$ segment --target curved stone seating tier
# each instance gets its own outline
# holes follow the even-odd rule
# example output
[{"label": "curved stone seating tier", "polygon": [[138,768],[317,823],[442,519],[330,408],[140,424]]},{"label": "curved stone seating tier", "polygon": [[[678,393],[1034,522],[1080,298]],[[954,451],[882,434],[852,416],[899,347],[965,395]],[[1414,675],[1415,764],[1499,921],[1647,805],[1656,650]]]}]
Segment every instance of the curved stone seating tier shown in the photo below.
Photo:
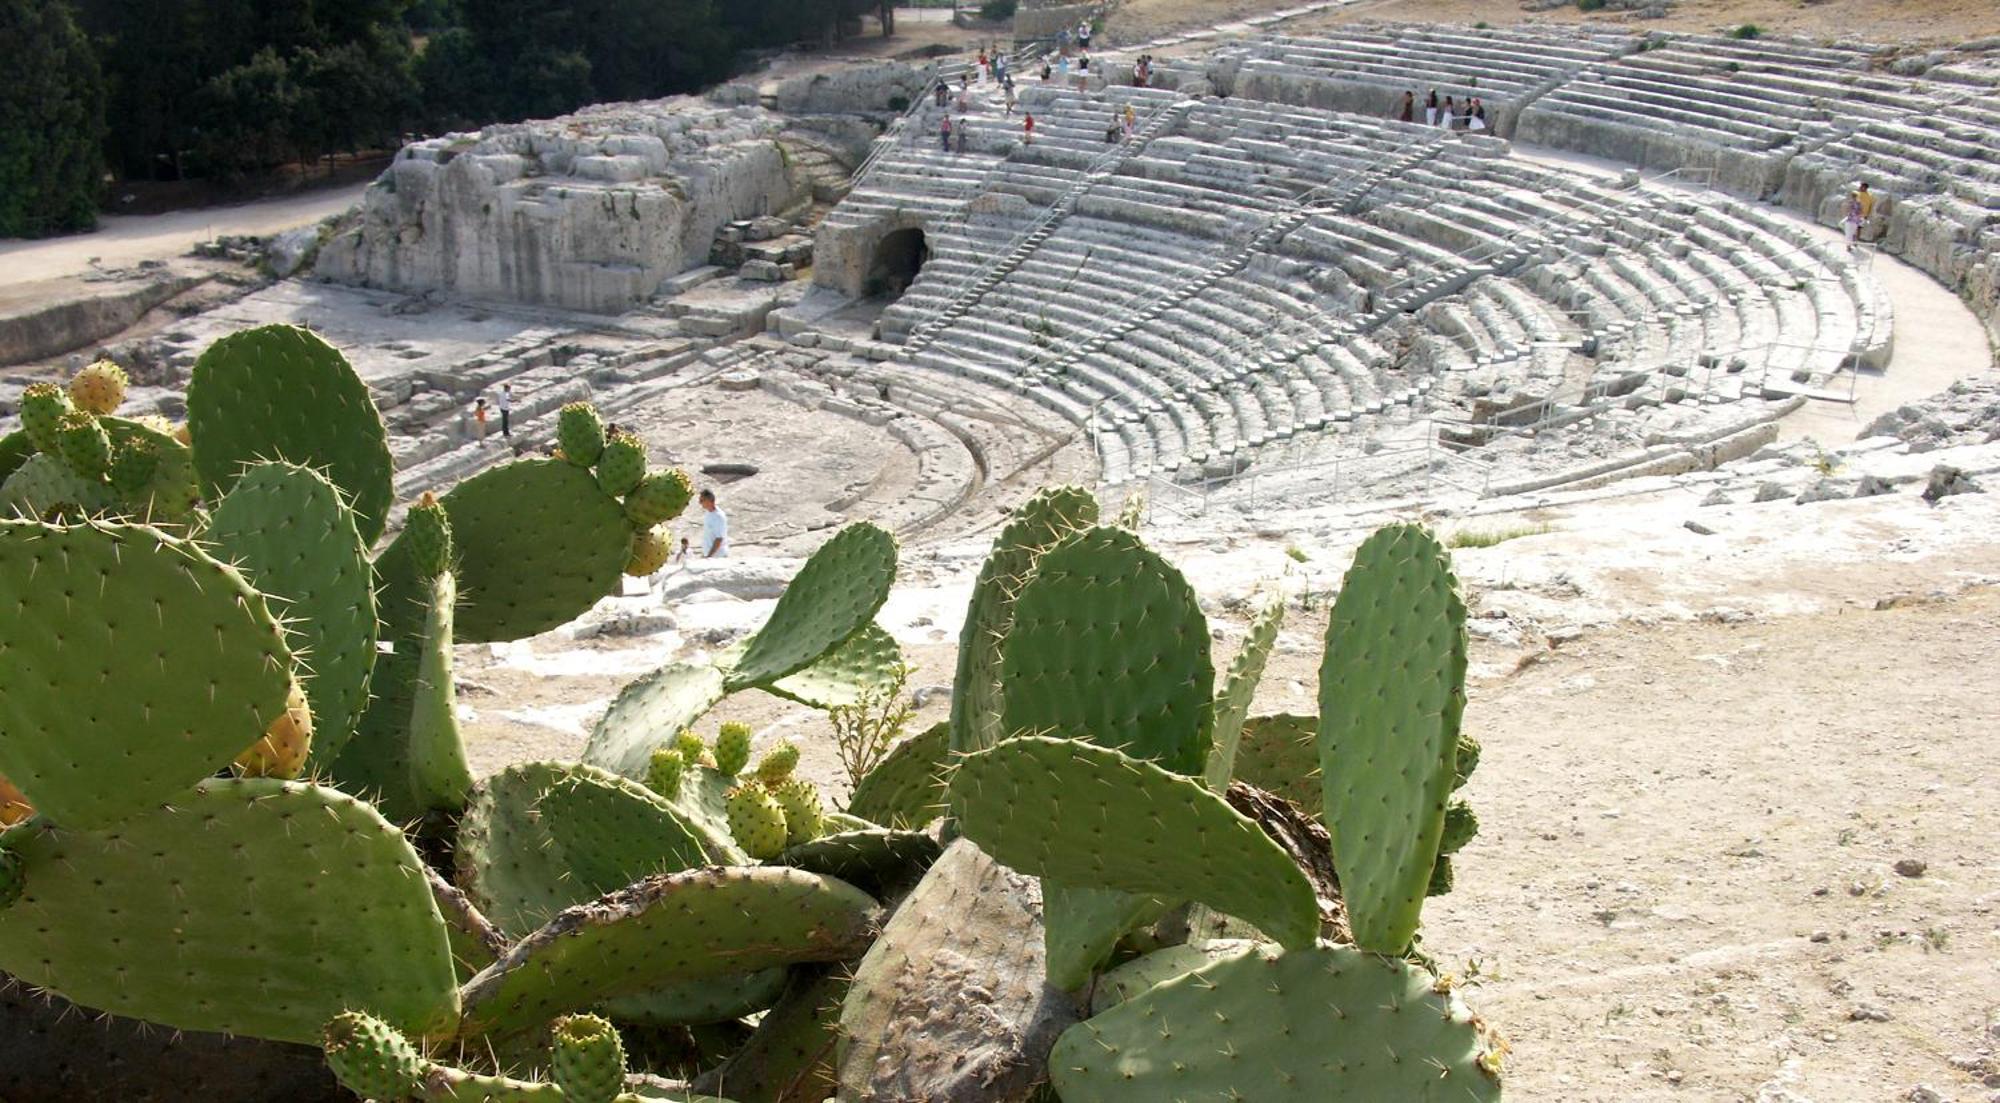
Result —
[{"label": "curved stone seating tier", "polygon": [[[1039,121],[1032,146],[997,111],[975,120],[967,154],[915,143],[892,152],[826,223],[837,228],[922,225],[932,256],[907,293],[881,317],[888,340],[921,326],[902,363],[1005,388],[1094,431],[1105,479],[1224,470],[1306,434],[1352,432],[1428,416],[1469,421],[1511,401],[1693,408],[1787,393],[1840,393],[1840,372],[1885,362],[1891,318],[1877,286],[1840,245],[1740,202],[1512,157],[1505,141],[1409,126],[1385,117],[1392,89],[1478,90],[1491,108],[1521,109],[1521,136],[1637,162],[1712,165],[1723,189],[1763,197],[1783,178],[1797,205],[1837,194],[1833,175],[1863,165],[1923,198],[1884,200],[1889,223],[1950,224],[1954,253],[1974,255],[2000,234],[2000,156],[1975,133],[2000,121],[2000,103],[1971,68],[1952,85],[1884,72],[1888,59],[1866,50],[1669,35],[1358,26],[1320,38],[1272,37],[1169,64],[1182,87],[1226,95],[1192,100],[1169,89],[1072,88],[1026,82],[1020,101]],[[1128,101],[1150,122],[1142,140],[1103,141]],[[1343,97],[1377,96],[1364,116],[1322,110]]]}]

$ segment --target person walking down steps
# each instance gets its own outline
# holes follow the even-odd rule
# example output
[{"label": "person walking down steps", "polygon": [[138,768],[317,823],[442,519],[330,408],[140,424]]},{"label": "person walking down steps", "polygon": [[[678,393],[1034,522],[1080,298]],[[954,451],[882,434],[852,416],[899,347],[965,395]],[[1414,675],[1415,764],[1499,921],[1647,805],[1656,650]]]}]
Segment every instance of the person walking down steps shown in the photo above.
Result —
[{"label": "person walking down steps", "polygon": [[1437,89],[1432,89],[1429,93],[1426,103],[1425,114],[1425,125],[1430,126],[1436,126],[1438,122],[1438,116],[1440,107]]},{"label": "person walking down steps", "polygon": [[1397,116],[1399,121],[1406,123],[1413,123],[1415,116],[1415,100],[1413,91],[1405,91]]},{"label": "person walking down steps", "polygon": [[511,411],[513,403],[513,397],[511,383],[503,383],[498,396],[498,407],[500,418],[500,427],[504,438],[511,441]]},{"label": "person walking down steps", "polygon": [[953,134],[953,127],[951,117],[947,114],[940,119],[940,133],[941,151],[947,152],[951,151]]},{"label": "person walking down steps", "polygon": [[729,549],[728,526],[727,514],[719,508],[713,489],[704,489],[699,492],[698,502],[704,512],[702,549],[704,558],[727,558]]}]

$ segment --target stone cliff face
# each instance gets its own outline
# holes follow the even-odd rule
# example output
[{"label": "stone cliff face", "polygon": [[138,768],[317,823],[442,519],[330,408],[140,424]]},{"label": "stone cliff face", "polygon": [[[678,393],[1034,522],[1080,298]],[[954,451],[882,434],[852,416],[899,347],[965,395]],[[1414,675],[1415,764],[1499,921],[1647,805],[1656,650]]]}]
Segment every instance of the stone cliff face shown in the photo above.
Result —
[{"label": "stone cliff face", "polygon": [[651,295],[663,279],[705,262],[716,230],[728,221],[796,209],[842,172],[826,147],[840,144],[795,126],[795,120],[755,106],[721,106],[694,97],[598,106],[558,119],[506,125],[412,143],[366,192],[360,217],[324,246],[315,271],[323,278],[377,287],[604,312],[621,312]]}]

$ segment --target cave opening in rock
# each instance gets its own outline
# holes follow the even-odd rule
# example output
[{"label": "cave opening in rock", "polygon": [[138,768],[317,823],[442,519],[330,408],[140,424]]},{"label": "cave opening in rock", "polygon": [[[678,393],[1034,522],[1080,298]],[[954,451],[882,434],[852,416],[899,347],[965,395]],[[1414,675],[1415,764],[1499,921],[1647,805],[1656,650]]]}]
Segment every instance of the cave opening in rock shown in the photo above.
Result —
[{"label": "cave opening in rock", "polygon": [[893,298],[901,296],[914,281],[930,254],[924,231],[913,227],[893,231],[885,235],[877,245],[871,262],[869,285],[872,292]]}]

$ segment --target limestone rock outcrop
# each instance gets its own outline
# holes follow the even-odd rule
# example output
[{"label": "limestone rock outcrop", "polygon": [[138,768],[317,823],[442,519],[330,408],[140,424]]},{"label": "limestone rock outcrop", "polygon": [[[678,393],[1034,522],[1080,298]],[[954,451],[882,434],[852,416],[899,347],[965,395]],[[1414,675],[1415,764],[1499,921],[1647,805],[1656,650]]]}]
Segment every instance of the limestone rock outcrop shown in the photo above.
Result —
[{"label": "limestone rock outcrop", "polygon": [[724,106],[689,96],[595,107],[556,119],[492,126],[475,133],[427,139],[408,145],[366,193],[359,216],[324,244],[315,271],[322,278],[393,290],[440,291],[457,296],[609,313],[625,310],[654,293],[661,281],[705,260],[717,229],[729,221],[795,210],[844,177],[852,152],[842,128],[811,127],[757,106]]}]

